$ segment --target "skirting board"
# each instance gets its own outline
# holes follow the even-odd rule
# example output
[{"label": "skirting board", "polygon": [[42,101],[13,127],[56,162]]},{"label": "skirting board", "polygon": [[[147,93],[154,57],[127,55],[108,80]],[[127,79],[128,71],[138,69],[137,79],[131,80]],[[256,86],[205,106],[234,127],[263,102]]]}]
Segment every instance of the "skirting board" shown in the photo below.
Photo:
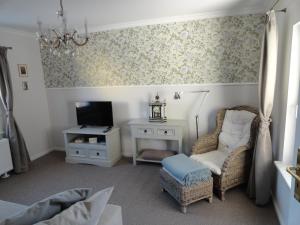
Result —
[{"label": "skirting board", "polygon": [[55,148],[50,148],[44,152],[42,152],[35,154],[31,156],[30,157],[31,160],[33,161],[45,155],[46,155],[55,150]]},{"label": "skirting board", "polygon": [[279,209],[279,207],[276,199],[273,193],[271,193],[273,203],[277,217],[279,221],[280,225],[288,225],[284,223],[283,218]]},{"label": "skirting board", "polygon": [[55,151],[65,151],[65,148],[63,147],[59,147],[57,146],[52,148],[54,152]]}]

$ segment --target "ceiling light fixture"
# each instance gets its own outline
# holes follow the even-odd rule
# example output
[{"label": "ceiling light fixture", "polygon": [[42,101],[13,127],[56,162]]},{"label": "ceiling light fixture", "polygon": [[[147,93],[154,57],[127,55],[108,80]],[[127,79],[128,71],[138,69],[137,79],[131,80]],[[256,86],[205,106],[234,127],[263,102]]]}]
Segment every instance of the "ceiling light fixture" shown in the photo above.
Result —
[{"label": "ceiling light fixture", "polygon": [[75,53],[74,51],[69,49],[73,46],[84,46],[88,41],[89,40],[87,28],[87,24],[86,19],[84,23],[85,33],[84,35],[79,35],[77,30],[73,29],[68,29],[66,17],[65,18],[62,0],[60,0],[60,8],[56,13],[59,19],[61,19],[62,25],[59,29],[51,28],[47,29],[47,32],[43,32],[42,27],[42,22],[40,21],[37,22],[38,26],[37,38],[40,42],[40,44],[41,48],[48,47],[50,50],[50,52],[57,53],[56,49],[64,49],[65,54],[70,54],[74,55]]}]

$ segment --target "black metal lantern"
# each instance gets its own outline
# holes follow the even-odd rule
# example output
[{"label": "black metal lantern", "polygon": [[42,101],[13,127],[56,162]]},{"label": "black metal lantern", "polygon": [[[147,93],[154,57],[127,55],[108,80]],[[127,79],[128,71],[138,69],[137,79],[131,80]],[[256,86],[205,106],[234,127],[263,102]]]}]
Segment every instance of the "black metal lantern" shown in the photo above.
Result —
[{"label": "black metal lantern", "polygon": [[150,102],[149,105],[149,122],[166,122],[167,120],[167,118],[165,114],[166,103],[159,100],[160,98],[158,94],[155,97],[155,101]]}]

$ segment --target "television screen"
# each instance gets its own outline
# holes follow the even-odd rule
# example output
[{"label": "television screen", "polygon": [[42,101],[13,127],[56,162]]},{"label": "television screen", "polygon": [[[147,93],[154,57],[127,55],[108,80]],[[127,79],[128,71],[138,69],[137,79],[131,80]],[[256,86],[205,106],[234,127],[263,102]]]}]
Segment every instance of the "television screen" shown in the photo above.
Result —
[{"label": "television screen", "polygon": [[76,102],[76,107],[77,121],[78,125],[88,126],[113,126],[113,118],[112,107],[112,103],[108,101],[103,101],[101,102]]}]

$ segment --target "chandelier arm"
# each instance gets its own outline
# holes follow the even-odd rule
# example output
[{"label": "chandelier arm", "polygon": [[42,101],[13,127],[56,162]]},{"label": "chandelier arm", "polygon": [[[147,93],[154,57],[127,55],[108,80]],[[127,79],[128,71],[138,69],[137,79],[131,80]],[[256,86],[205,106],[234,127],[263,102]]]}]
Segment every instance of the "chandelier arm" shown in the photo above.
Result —
[{"label": "chandelier arm", "polygon": [[71,39],[75,39],[75,36],[77,32],[78,31],[74,30],[71,36]]},{"label": "chandelier arm", "polygon": [[71,38],[71,39],[75,45],[79,46],[83,46],[88,42],[89,38],[86,36],[84,41],[81,43],[77,41],[76,40],[75,36],[77,32],[76,30],[75,30],[72,35]]},{"label": "chandelier arm", "polygon": [[56,38],[60,38],[58,37],[63,36],[61,35],[54,29],[50,30],[56,35]]},{"label": "chandelier arm", "polygon": [[72,37],[71,39],[75,45],[80,46],[84,46],[86,43],[87,45],[87,43],[89,39],[87,36],[84,41],[81,43],[77,41],[76,40],[76,39]]},{"label": "chandelier arm", "polygon": [[56,35],[55,40],[51,43],[53,44],[51,44],[53,48],[59,48],[61,43],[60,44],[61,36],[55,29],[51,29],[52,32]]},{"label": "chandelier arm", "polygon": [[60,5],[62,13],[63,13],[64,9],[63,8],[62,0],[60,0]]},{"label": "chandelier arm", "polygon": [[49,42],[44,39],[43,35],[41,35],[40,37],[40,41],[45,45],[48,46],[51,44]]},{"label": "chandelier arm", "polygon": [[52,48],[59,48],[61,43],[60,44],[60,40],[61,39],[57,38],[56,39],[52,46],[54,47]]}]

